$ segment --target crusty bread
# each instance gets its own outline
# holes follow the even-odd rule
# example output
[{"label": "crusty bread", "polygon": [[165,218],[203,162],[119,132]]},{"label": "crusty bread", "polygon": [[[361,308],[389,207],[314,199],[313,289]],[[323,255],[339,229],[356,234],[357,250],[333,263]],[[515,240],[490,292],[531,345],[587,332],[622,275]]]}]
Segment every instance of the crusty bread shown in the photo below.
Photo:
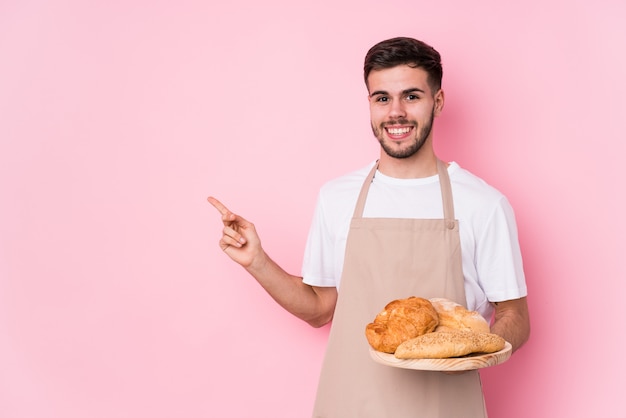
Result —
[{"label": "crusty bread", "polygon": [[406,341],[398,346],[395,352],[395,357],[401,359],[437,359],[463,356],[474,353],[492,353],[502,350],[505,346],[505,340],[501,337],[495,334],[487,333],[480,333],[469,331],[455,331],[453,332],[431,332]]},{"label": "crusty bread", "polygon": [[431,298],[430,301],[438,313],[439,323],[435,331],[437,332],[441,331],[460,330],[489,333],[490,329],[488,322],[476,311],[470,311],[461,305],[447,299],[441,298]]},{"label": "crusty bread", "polygon": [[368,324],[365,331],[368,342],[375,350],[387,353],[394,353],[397,347],[403,342],[434,330],[438,323],[438,316],[436,311],[431,302],[427,299],[416,297],[409,297],[409,298],[395,300],[387,304],[384,309],[376,317],[372,323]]}]

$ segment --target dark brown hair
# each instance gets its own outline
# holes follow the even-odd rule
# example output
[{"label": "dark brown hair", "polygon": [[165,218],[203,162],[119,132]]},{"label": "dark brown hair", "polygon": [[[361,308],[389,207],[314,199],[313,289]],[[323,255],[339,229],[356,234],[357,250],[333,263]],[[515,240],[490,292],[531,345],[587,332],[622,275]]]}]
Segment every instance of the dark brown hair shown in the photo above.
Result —
[{"label": "dark brown hair", "polygon": [[391,68],[400,65],[408,65],[415,68],[421,68],[427,72],[429,84],[434,94],[441,88],[443,73],[440,54],[434,48],[423,42],[412,38],[402,37],[397,37],[380,42],[373,46],[366,55],[364,63],[364,79],[367,87],[368,85],[368,77],[371,71]]}]

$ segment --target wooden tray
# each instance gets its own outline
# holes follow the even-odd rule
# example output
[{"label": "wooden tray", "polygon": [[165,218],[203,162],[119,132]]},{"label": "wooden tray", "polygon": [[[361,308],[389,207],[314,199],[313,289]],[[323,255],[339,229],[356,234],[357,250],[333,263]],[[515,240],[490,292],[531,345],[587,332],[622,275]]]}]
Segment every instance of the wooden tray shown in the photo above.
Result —
[{"label": "wooden tray", "polygon": [[475,355],[469,355],[464,357],[460,357],[441,359],[398,359],[392,354],[380,352],[370,348],[370,354],[373,360],[381,364],[389,366],[408,369],[432,371],[461,371],[474,370],[489,367],[503,363],[510,358],[512,351],[512,347],[510,343],[506,342],[503,350],[494,353]]}]

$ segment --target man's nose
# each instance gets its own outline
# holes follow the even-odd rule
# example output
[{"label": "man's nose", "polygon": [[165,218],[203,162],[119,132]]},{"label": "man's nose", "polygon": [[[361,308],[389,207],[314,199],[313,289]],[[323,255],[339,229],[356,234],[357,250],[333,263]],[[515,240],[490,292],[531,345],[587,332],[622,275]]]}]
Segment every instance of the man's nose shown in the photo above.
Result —
[{"label": "man's nose", "polygon": [[395,100],[391,102],[389,110],[389,117],[392,118],[396,118],[405,117],[406,115],[406,111],[404,105],[401,100]]}]

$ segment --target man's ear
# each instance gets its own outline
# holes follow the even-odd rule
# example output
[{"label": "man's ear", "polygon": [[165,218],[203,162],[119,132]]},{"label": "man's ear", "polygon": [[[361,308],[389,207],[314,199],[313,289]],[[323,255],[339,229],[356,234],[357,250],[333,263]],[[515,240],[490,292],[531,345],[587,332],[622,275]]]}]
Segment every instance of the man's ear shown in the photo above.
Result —
[{"label": "man's ear", "polygon": [[439,91],[435,94],[434,99],[435,104],[434,108],[434,112],[435,116],[439,116],[439,115],[442,111],[444,107],[445,101],[445,95],[443,90],[439,88]]}]

